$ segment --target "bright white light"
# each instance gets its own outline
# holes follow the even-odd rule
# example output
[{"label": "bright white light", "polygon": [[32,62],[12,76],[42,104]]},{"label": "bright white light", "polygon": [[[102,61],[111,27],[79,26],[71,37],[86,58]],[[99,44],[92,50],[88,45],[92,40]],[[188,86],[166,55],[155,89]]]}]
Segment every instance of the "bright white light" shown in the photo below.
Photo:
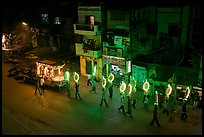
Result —
[{"label": "bright white light", "polygon": [[27,23],[23,22],[22,23],[22,24],[27,26]]},{"label": "bright white light", "polygon": [[189,96],[190,92],[190,88],[188,87],[186,89],[187,91],[186,100]]}]

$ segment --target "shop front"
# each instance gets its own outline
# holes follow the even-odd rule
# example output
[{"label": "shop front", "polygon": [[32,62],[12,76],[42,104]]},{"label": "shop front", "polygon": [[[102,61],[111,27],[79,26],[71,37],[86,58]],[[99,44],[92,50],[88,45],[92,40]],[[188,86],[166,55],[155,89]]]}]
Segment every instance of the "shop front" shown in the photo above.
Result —
[{"label": "shop front", "polygon": [[103,55],[103,64],[102,62],[103,68],[103,75],[104,77],[108,77],[111,72],[114,76],[114,79],[113,84],[117,86],[119,86],[122,81],[126,81],[127,82],[129,78],[129,72],[127,71],[127,67],[128,67],[126,63],[127,62],[125,58],[117,57],[113,56]]},{"label": "shop front", "polygon": [[87,56],[80,56],[80,65],[81,75],[89,77],[87,76],[90,75],[95,75],[96,80],[99,81],[102,79],[102,58],[95,58]]}]

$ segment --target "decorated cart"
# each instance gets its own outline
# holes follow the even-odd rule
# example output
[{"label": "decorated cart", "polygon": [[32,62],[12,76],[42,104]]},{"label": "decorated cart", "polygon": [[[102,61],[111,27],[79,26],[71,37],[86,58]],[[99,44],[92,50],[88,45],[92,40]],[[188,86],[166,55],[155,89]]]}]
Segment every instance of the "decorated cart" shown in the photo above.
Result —
[{"label": "decorated cart", "polygon": [[66,84],[66,82],[64,78],[64,68],[65,64],[63,63],[58,63],[54,61],[46,60],[43,60],[36,62],[37,68],[37,76],[39,77],[43,76],[45,81],[45,85],[47,85],[53,87],[59,87],[57,88],[64,87]]}]

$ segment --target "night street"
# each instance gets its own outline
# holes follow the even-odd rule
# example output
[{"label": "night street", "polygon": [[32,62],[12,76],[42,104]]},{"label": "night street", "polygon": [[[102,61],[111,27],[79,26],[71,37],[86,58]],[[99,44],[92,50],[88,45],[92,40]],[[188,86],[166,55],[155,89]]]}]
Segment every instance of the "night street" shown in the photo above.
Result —
[{"label": "night street", "polygon": [[45,89],[45,92],[42,96],[34,94],[35,86],[30,84],[22,83],[7,77],[7,72],[11,65],[4,63],[2,65],[2,135],[102,135],[106,134],[115,135],[128,135],[132,134],[137,135],[202,135],[202,109],[191,110],[190,105],[187,109],[188,119],[185,121],[180,120],[181,110],[181,105],[177,110],[175,122],[168,121],[168,117],[159,111],[158,117],[161,127],[157,127],[156,122],[151,128],[150,123],[152,119],[153,111],[153,105],[150,106],[150,111],[146,112],[143,108],[142,98],[144,94],[140,91],[137,92],[137,98],[136,109],[133,110],[133,118],[131,118],[127,115],[125,116],[117,110],[120,105],[120,98],[118,88],[114,86],[114,92],[112,100],[107,95],[107,100],[109,107],[104,106],[100,106],[101,96],[102,92],[101,87],[101,83],[97,82],[96,95],[94,92],[90,93],[91,86],[86,86],[87,77],[80,77],[79,82],[79,89],[82,99],[83,100],[75,100],[75,92],[73,79],[71,74],[71,92],[72,90],[71,98],[67,97],[67,93],[64,91],[57,91],[50,89]]}]

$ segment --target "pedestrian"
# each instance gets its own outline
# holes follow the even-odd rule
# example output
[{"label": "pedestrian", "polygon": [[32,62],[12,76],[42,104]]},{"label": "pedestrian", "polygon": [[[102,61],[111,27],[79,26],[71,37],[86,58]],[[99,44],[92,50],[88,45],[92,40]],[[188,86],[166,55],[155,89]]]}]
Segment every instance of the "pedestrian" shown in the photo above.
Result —
[{"label": "pedestrian", "polygon": [[145,97],[144,104],[144,108],[147,112],[149,109],[149,95],[146,95]]},{"label": "pedestrian", "polygon": [[67,96],[70,97],[71,96],[70,85],[70,74],[68,70],[67,70],[64,75],[64,78],[66,82],[66,84]]},{"label": "pedestrian", "polygon": [[[164,107],[163,111],[164,115],[166,113],[168,117],[169,115],[169,109],[168,111],[169,102],[168,97],[165,97],[164,103]],[[167,95],[166,94],[166,96],[167,96]]]},{"label": "pedestrian", "polygon": [[92,77],[92,88],[90,91],[91,94],[91,91],[94,91],[95,95],[96,93],[96,82],[95,77]]},{"label": "pedestrian", "polygon": [[35,84],[35,94],[37,94],[37,90],[40,94],[41,96],[42,94],[42,90],[40,86],[40,77],[39,79],[36,75]]},{"label": "pedestrian", "polygon": [[109,82],[109,97],[112,98],[113,96],[113,83],[111,82]]},{"label": "pedestrian", "polygon": [[36,95],[38,90],[40,94],[41,93],[40,90],[40,80],[36,75],[35,84],[35,93]]},{"label": "pedestrian", "polygon": [[188,116],[187,115],[186,103],[186,99],[183,99],[182,107],[182,111],[181,120],[186,120]]},{"label": "pedestrian", "polygon": [[133,91],[131,93],[132,101],[132,105],[135,110],[136,107],[136,90],[138,89],[134,88],[133,87]]},{"label": "pedestrian", "polygon": [[163,107],[163,97],[162,93],[160,93],[158,98],[159,108],[160,109],[164,108]]},{"label": "pedestrian", "polygon": [[108,106],[106,99],[106,88],[104,87],[102,87],[102,92],[103,90],[102,95],[100,106],[102,106],[103,102],[105,102],[107,108]]},{"label": "pedestrian", "polygon": [[91,81],[92,77],[92,75],[88,74],[87,86],[92,85]]},{"label": "pedestrian", "polygon": [[45,83],[44,76],[40,77],[40,86],[42,93],[44,93],[45,87]]},{"label": "pedestrian", "polygon": [[143,101],[144,104],[145,100],[147,92],[145,91],[144,90]]},{"label": "pedestrian", "polygon": [[175,100],[176,99],[172,100],[172,102],[170,106],[170,110],[169,121],[171,122],[175,122],[175,118],[177,111],[176,110],[177,104]]},{"label": "pedestrian", "polygon": [[66,85],[67,95],[68,97],[72,97],[71,96],[70,83],[70,82],[71,81],[66,81]]},{"label": "pedestrian", "polygon": [[199,99],[200,101],[199,97],[199,93],[197,92],[198,93],[194,95],[193,100],[193,109],[196,109],[198,105]]},{"label": "pedestrian", "polygon": [[78,96],[80,100],[82,100],[79,92],[79,83],[77,82],[75,82],[75,87],[76,91],[75,98],[76,100]]},{"label": "pedestrian", "polygon": [[126,113],[127,115],[128,113],[131,118],[132,116],[132,102],[131,95],[128,95],[127,98],[128,105],[127,103],[128,107],[127,105],[128,111]]},{"label": "pedestrian", "polygon": [[150,123],[151,126],[153,126],[155,120],[156,122],[158,127],[161,127],[160,123],[159,123],[157,115],[157,111],[158,103],[156,103],[158,102],[154,103],[154,106],[153,117],[152,121]]},{"label": "pedestrian", "polygon": [[120,111],[122,109],[123,114],[126,115],[125,110],[125,93],[124,92],[120,92],[121,102],[121,106],[117,109]]}]

